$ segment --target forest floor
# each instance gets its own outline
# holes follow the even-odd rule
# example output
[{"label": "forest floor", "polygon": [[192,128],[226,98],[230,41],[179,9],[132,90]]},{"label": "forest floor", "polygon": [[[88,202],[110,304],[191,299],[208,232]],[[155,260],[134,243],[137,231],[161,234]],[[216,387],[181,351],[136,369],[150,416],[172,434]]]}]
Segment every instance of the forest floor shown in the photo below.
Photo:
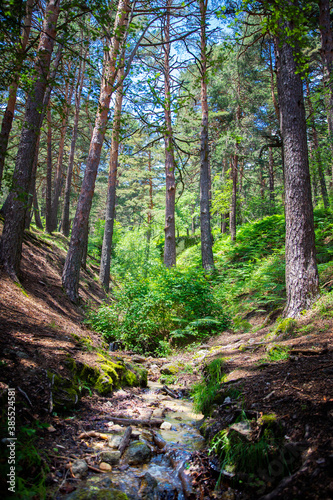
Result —
[{"label": "forest floor", "polygon": [[[261,416],[274,413],[285,440],[293,451],[289,465],[290,475],[281,480],[278,469],[258,485],[246,485],[247,478],[235,485],[228,473],[222,474],[222,485],[219,493],[212,491],[217,479],[214,462],[208,458],[206,449],[193,453],[190,472],[195,490],[192,498],[250,499],[255,498],[276,499],[328,499],[333,497],[333,393],[332,389],[333,367],[333,306],[311,311],[300,319],[294,332],[272,339],[270,335],[273,325],[265,325],[264,317],[257,316],[250,319],[254,331],[246,333],[228,331],[210,338],[202,345],[177,351],[167,359],[146,358],[138,361],[148,369],[149,379],[153,383],[160,379],[162,366],[169,362],[177,367],[177,374],[164,378],[164,383],[177,394],[187,394],[191,385],[201,380],[201,369],[209,361],[217,357],[224,357],[226,378],[220,401],[215,405],[212,417],[206,423],[206,435],[209,439],[218,431],[231,424],[241,410],[252,422],[252,431],[256,432]],[[81,307],[74,306],[65,296],[61,284],[61,272],[66,252],[33,233],[28,233],[24,243],[22,265],[21,286],[0,275],[0,395],[3,408],[6,403],[8,387],[16,389],[16,424],[29,435],[29,428],[35,433],[35,445],[42,460],[40,466],[30,462],[31,471],[24,471],[29,477],[37,474],[44,461],[49,470],[47,482],[65,497],[77,487],[70,467],[73,460],[90,456],[92,436],[84,440],[77,438],[80,433],[90,431],[104,433],[113,415],[124,414],[125,418],[145,419],[162,415],[167,406],[172,407],[172,396],[157,394],[155,402],[148,402],[142,398],[143,390],[138,388],[126,388],[104,398],[91,390],[83,396],[77,409],[65,415],[50,413],[50,392],[47,370],[59,373],[64,377],[72,376],[65,361],[68,354],[79,360],[85,345],[79,339],[88,337],[97,349],[106,349],[99,335],[89,330],[84,323],[84,307],[94,307],[106,299],[96,279],[96,268],[90,267],[82,272]],[[289,358],[272,361],[268,356],[269,348],[277,344],[289,350]],[[90,471],[99,471],[95,455],[88,460]],[[1,431],[6,438],[6,412],[2,411]],[[133,352],[116,352],[121,357],[133,358]],[[7,490],[6,479],[1,477],[0,490]],[[5,456],[1,455],[0,464],[4,470]],[[231,396],[226,402],[225,387]],[[95,353],[89,352],[92,362]],[[19,498],[9,494],[7,498]],[[281,465],[277,460],[276,469]]]}]

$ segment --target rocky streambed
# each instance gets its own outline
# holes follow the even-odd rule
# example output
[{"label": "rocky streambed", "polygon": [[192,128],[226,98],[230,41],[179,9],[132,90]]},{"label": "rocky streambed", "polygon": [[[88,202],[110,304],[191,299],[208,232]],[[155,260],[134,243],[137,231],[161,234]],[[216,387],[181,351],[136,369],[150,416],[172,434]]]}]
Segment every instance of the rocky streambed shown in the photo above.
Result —
[{"label": "rocky streambed", "polygon": [[[53,498],[73,500],[113,499],[134,500],[140,499],[153,500],[184,499],[192,497],[193,489],[188,470],[191,454],[204,446],[204,440],[199,431],[200,422],[203,417],[193,413],[192,402],[181,397],[181,392],[176,389],[169,390],[156,382],[150,382],[147,389],[122,389],[115,392],[111,400],[103,399],[104,410],[101,415],[96,415],[89,430],[85,430],[74,438],[80,442],[80,458],[73,458],[66,465],[67,472],[61,483],[53,494]],[[109,407],[109,411],[105,411],[105,407]]]}]

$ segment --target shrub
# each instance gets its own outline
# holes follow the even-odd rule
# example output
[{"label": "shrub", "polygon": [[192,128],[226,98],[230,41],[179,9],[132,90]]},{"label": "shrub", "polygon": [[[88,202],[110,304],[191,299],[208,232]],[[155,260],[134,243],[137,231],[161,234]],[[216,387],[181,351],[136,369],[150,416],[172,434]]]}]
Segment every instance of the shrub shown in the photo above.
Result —
[{"label": "shrub", "polygon": [[166,344],[169,340],[183,338],[199,338],[224,329],[228,326],[229,320],[215,300],[209,283],[202,270],[192,270],[181,272],[175,269],[160,268],[154,270],[149,278],[135,278],[129,277],[121,288],[114,293],[115,300],[111,306],[104,305],[96,312],[90,312],[88,320],[91,326],[96,330],[102,333],[109,340],[122,340],[127,347],[140,352],[165,352]]}]

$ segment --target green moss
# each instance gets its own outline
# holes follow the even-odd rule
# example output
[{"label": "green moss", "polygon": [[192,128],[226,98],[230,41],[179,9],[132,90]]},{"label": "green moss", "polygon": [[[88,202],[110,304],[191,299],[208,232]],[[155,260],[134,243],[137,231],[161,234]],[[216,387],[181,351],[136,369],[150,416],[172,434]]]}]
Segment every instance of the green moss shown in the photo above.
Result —
[{"label": "green moss", "polygon": [[124,493],[119,490],[113,489],[114,488],[108,489],[104,489],[106,488],[101,489],[95,486],[90,486],[89,488],[85,488],[79,489],[67,497],[68,500],[128,500],[128,496]]},{"label": "green moss", "polygon": [[59,412],[69,410],[75,408],[75,407],[79,401],[80,393],[79,389],[75,381],[69,379],[58,375],[48,371],[48,377],[51,383],[51,387],[53,404],[53,410]]},{"label": "green moss", "polygon": [[137,383],[137,377],[134,373],[129,370],[126,370],[124,377],[124,381],[126,385],[131,387],[136,385]]},{"label": "green moss", "polygon": [[284,339],[289,337],[295,330],[297,326],[297,321],[294,319],[290,318],[286,318],[280,322],[274,330],[273,333],[276,337],[282,335]]},{"label": "green moss", "polygon": [[267,427],[270,427],[276,424],[277,420],[277,418],[276,414],[272,413],[273,414],[263,414],[260,418],[258,422],[259,424],[264,425]]},{"label": "green moss", "polygon": [[97,380],[94,385],[94,389],[96,389],[99,394],[104,395],[108,394],[113,391],[114,385],[113,380],[109,376],[105,374],[101,374]]},{"label": "green moss", "polygon": [[132,373],[136,376],[137,383],[133,385],[137,385],[141,387],[147,387],[148,381],[148,370],[140,366],[132,364],[126,364],[126,368]]},{"label": "green moss", "polygon": [[147,387],[147,370],[141,367],[134,365],[125,365],[123,359],[119,357],[113,359],[99,353],[99,366],[92,366],[85,363],[79,362],[70,357],[67,358],[66,364],[73,374],[74,382],[71,382],[75,385],[78,392],[80,387],[87,387],[94,389],[102,395],[108,394],[116,388],[123,386],[136,386]]}]

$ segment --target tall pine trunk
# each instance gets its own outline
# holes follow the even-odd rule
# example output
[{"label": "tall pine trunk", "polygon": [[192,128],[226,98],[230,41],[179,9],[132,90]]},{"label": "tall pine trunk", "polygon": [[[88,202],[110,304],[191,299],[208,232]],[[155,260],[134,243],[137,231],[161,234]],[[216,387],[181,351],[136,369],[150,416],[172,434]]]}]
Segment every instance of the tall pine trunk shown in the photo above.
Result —
[{"label": "tall pine trunk", "polygon": [[60,139],[58,152],[57,165],[55,174],[53,195],[52,200],[50,220],[50,232],[56,231],[58,226],[58,212],[60,197],[63,185],[63,179],[64,175],[63,170],[63,161],[64,155],[66,134],[70,108],[73,92],[73,82],[70,88],[67,82],[66,89],[66,104],[62,120],[60,134]]},{"label": "tall pine trunk", "polygon": [[231,203],[230,207],[229,222],[229,226],[231,239],[232,243],[236,241],[236,225],[237,203],[237,196],[238,174],[238,155],[235,153],[231,161],[232,165],[231,166],[232,190]]},{"label": "tall pine trunk", "polygon": [[212,246],[212,240],[210,220],[210,178],[208,125],[207,79],[207,57],[206,34],[206,22],[207,0],[199,0],[200,6],[201,28],[200,32],[201,52],[200,68],[201,78],[201,106],[202,110],[201,133],[200,162],[200,212],[201,234],[201,247],[202,265],[205,270],[209,271],[214,269],[214,264]]},{"label": "tall pine trunk", "polygon": [[79,68],[77,84],[75,94],[75,104],[74,121],[73,125],[71,145],[69,157],[69,161],[66,176],[66,181],[65,188],[63,209],[62,220],[62,233],[67,237],[69,236],[70,228],[69,218],[70,210],[70,199],[72,178],[76,143],[78,134],[78,128],[80,109],[81,96],[83,87],[86,62],[87,53],[85,53],[83,63],[81,60]]},{"label": "tall pine trunk", "polygon": [[[331,26],[330,9],[330,0],[318,0],[319,8],[319,24],[321,43],[321,56],[324,68],[324,81],[325,85],[328,90],[328,93],[326,101],[327,111],[328,127],[331,150],[333,155],[333,84],[332,80],[333,60],[333,34]],[[333,162],[332,164],[332,185],[333,183]]]},{"label": "tall pine trunk", "polygon": [[166,186],[165,228],[164,229],[165,234],[164,255],[164,265],[169,268],[176,266],[176,251],[175,228],[175,197],[176,193],[175,172],[175,165],[173,139],[172,123],[171,116],[171,99],[170,76],[170,11],[172,4],[172,0],[167,0],[166,6],[167,10],[164,31],[164,39],[165,43],[163,47],[164,51],[164,106],[165,128],[164,138],[165,148],[165,164]]},{"label": "tall pine trunk", "polygon": [[274,165],[273,150],[272,146],[269,146],[269,162],[268,166],[269,180],[269,198],[270,214],[274,214],[275,198],[275,192],[274,171]]},{"label": "tall pine trunk", "polygon": [[114,29],[114,33],[110,49],[105,55],[104,62],[106,69],[101,85],[100,98],[95,121],[95,125],[92,136],[86,166],[85,173],[77,206],[76,214],[73,223],[70,243],[62,276],[62,280],[65,291],[69,298],[75,302],[78,300],[78,292],[81,260],[83,251],[83,244],[88,225],[90,212],[95,185],[96,176],[108,121],[108,115],[113,86],[116,76],[116,63],[121,40],[127,27],[130,8],[130,4],[128,0],[119,0],[118,9]]},{"label": "tall pine trunk", "polygon": [[35,3],[35,0],[27,0],[26,7],[26,13],[24,21],[24,25],[22,33],[20,46],[18,52],[18,59],[15,74],[12,82],[9,87],[9,94],[6,109],[2,121],[0,136],[0,190],[2,179],[6,153],[14,116],[16,103],[17,91],[19,84],[19,80],[25,54],[25,50],[28,43],[31,27],[33,7]]},{"label": "tall pine trunk", "polygon": [[50,102],[47,111],[47,155],[46,186],[46,199],[45,214],[46,228],[46,232],[51,233],[51,218],[52,196],[52,169],[53,171],[52,162],[52,136],[51,113],[51,104]]},{"label": "tall pine trunk", "polygon": [[116,191],[117,175],[119,148],[119,141],[121,122],[121,116],[123,96],[123,84],[124,70],[122,67],[119,73],[119,80],[121,80],[121,85],[118,87],[116,96],[114,112],[111,147],[109,166],[108,186],[107,199],[105,218],[105,224],[101,256],[100,269],[99,278],[106,292],[109,291],[110,276],[111,254],[112,243],[115,214]]},{"label": "tall pine trunk", "polygon": [[[309,308],[319,293],[319,282],[316,262],[313,213],[308,157],[306,125],[302,80],[297,68],[294,57],[293,40],[286,40],[284,34],[283,41],[276,37],[275,42],[277,73],[277,80],[280,115],[281,131],[283,140],[285,179],[286,250],[286,277],[287,303],[284,313],[285,317],[296,317],[301,311]],[[286,22],[282,29],[292,30],[291,22]]]},{"label": "tall pine trunk", "polygon": [[20,265],[26,208],[37,141],[41,125],[40,115],[42,111],[44,97],[47,85],[47,81],[56,32],[56,28],[60,7],[60,0],[50,0],[46,7],[43,28],[37,52],[32,89],[27,98],[24,121],[22,129],[9,199],[3,231],[0,257],[5,271],[16,280]]},{"label": "tall pine trunk", "polygon": [[317,172],[319,180],[321,192],[322,197],[325,208],[329,208],[329,201],[325,177],[321,155],[320,151],[317,131],[314,118],[314,111],[311,100],[309,83],[310,82],[306,81],[307,99],[310,117],[310,122],[312,133],[314,152],[315,167],[317,168]]}]

